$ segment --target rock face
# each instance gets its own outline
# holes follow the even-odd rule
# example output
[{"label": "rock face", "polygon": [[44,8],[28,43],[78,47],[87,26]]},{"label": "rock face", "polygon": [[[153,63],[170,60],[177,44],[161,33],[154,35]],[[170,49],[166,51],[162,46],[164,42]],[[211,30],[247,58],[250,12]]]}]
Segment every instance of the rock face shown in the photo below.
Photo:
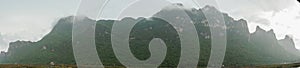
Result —
[{"label": "rock face", "polygon": [[[258,65],[268,64],[285,63],[290,63],[300,61],[299,51],[296,49],[292,39],[289,37],[278,41],[275,36],[273,30],[267,31],[264,30],[259,27],[256,28],[256,32],[252,33],[253,34],[249,33],[246,20],[235,20],[227,15],[227,14],[223,13],[224,20],[226,25],[227,37],[227,48],[223,64],[226,66]],[[121,23],[129,20],[138,21],[138,24],[135,25],[131,32],[129,41],[130,45],[131,51],[137,58],[141,60],[145,60],[151,56],[148,46],[149,42],[154,38],[161,38],[166,44],[168,49],[167,53],[166,58],[160,66],[168,66],[173,67],[177,65],[179,61],[180,55],[180,39],[177,33],[179,33],[180,29],[179,27],[174,28],[167,22],[161,19],[153,17],[148,19],[144,18],[133,19],[128,17],[121,20],[101,20],[97,21],[96,26],[95,34],[96,46],[98,51],[99,57],[104,65],[107,66],[117,65],[122,66],[122,65],[115,56],[111,44],[111,30],[114,22],[118,22]],[[57,64],[75,64],[75,62],[72,50],[72,22],[73,16],[60,19],[52,31],[41,40],[37,42],[24,42],[22,41],[12,42],[8,51],[9,56],[6,63],[38,64],[49,64],[49,62],[54,62]],[[198,65],[201,66],[206,66],[210,55],[211,44],[210,27],[207,20],[202,10],[208,10],[212,12],[221,12],[214,8],[210,6],[205,7],[201,9],[191,8],[193,9],[164,9],[156,14],[173,13],[179,10],[184,10],[189,16],[193,22],[195,26],[197,31],[201,46],[200,47],[200,59]],[[82,17],[81,21],[93,21],[85,17]],[[48,47],[45,49],[40,49],[44,47]],[[176,5],[182,6],[180,3]]]},{"label": "rock face", "polygon": [[17,42],[13,42],[9,44],[10,46],[9,45],[10,49],[18,48],[28,45],[32,44],[34,42],[28,41],[15,41]]},{"label": "rock face", "polygon": [[292,38],[288,36],[287,36],[283,39],[279,40],[279,42],[278,43],[287,51],[296,55],[299,55],[298,50],[299,52],[299,50],[295,48],[295,44]]},{"label": "rock face", "polygon": [[0,56],[0,63],[5,63],[7,58],[7,52],[1,51]]}]

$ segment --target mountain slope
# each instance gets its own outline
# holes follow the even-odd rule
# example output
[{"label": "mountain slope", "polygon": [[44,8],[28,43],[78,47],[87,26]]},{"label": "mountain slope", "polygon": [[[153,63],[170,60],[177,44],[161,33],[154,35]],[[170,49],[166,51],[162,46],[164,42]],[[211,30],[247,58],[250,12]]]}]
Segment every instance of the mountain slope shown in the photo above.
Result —
[{"label": "mountain slope", "polygon": [[[257,26],[257,31],[253,33],[249,33],[246,20],[235,20],[227,14],[223,13],[226,26],[227,26],[227,49],[223,65],[228,66],[256,65],[272,64],[285,63],[290,63],[294,62],[299,61],[299,51],[295,49],[292,39],[288,38],[281,40],[277,40],[273,31],[266,31]],[[168,66],[173,67],[177,65],[179,61],[180,53],[180,40],[177,33],[179,33],[175,30],[179,28],[174,28],[167,22],[163,20],[158,18],[153,17],[148,19],[144,18],[140,18],[136,19],[130,18],[125,18],[121,20],[101,20],[97,21],[95,34],[96,43],[99,56],[102,62],[105,66],[122,65],[115,56],[112,49],[111,42],[111,32],[112,26],[114,22],[123,22],[127,20],[140,21],[134,27],[130,35],[130,42],[131,51],[138,59],[143,60],[149,58],[151,54],[148,49],[148,45],[150,41],[154,38],[161,38],[166,44],[168,49],[166,58],[160,66]],[[73,16],[60,19],[52,31],[41,40],[37,42],[23,41],[11,42],[8,52],[8,58],[7,63],[34,64],[47,64],[51,62],[54,62],[58,64],[75,64],[72,49],[72,24]],[[211,39],[210,32],[207,20],[204,15],[202,11],[204,9],[213,9],[210,11],[217,12],[221,12],[210,6],[207,6],[202,9],[174,9],[170,12],[168,9],[164,9],[156,14],[163,12],[171,13],[178,10],[183,10],[189,15],[195,26],[199,37],[199,41],[201,44],[199,66],[206,66],[210,55],[211,45]],[[91,19],[83,18],[82,21],[91,21]]]}]

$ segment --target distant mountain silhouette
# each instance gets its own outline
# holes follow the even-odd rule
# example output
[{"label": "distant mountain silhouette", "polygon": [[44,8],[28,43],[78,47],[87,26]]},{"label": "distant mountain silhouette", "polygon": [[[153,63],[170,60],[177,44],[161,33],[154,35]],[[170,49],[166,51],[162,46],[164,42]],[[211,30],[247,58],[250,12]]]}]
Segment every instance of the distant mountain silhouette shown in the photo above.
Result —
[{"label": "distant mountain silhouette", "polygon": [[[300,58],[299,51],[295,47],[293,40],[289,36],[281,40],[277,40],[273,31],[274,30],[266,31],[257,26],[255,33],[249,33],[247,22],[245,19],[235,20],[227,14],[223,13],[225,23],[227,27],[227,49],[223,65],[228,66],[258,65],[271,64],[288,63],[299,62]],[[138,21],[138,24],[136,24],[131,32],[129,44],[130,42],[131,51],[138,59],[143,60],[149,58],[151,54],[148,50],[148,45],[150,41],[154,38],[161,38],[166,44],[168,49],[166,58],[160,66],[168,66],[173,67],[177,65],[179,61],[180,55],[180,40],[176,30],[179,28],[174,28],[167,22],[162,19],[153,17],[151,18],[140,18],[136,19],[128,17],[121,20],[101,20],[97,21],[96,25],[96,31],[95,36],[98,53],[101,60],[104,65],[107,66],[117,65],[122,66],[118,60],[115,56],[112,49],[111,42],[111,31],[113,23],[117,22],[121,23],[128,20],[133,21]],[[8,57],[6,63],[35,64],[49,64],[50,62],[54,62],[57,64],[75,64],[74,56],[72,49],[72,22],[75,16],[71,16],[60,19],[51,32],[44,37],[40,41],[36,42],[32,42],[20,41],[10,43],[8,53]],[[201,9],[190,8],[192,9],[164,9],[157,13],[157,15],[167,13],[173,13],[179,10],[184,10],[189,16],[194,23],[195,27],[196,27],[199,38],[201,44],[200,49],[200,59],[198,65],[202,67],[206,66],[210,55],[211,45],[210,27],[215,27],[213,26],[209,26],[206,18],[202,10],[210,11],[210,13],[221,12],[215,8],[211,6],[207,6]],[[95,21],[85,17],[81,17],[80,21]],[[183,6],[181,3],[176,5]]]}]

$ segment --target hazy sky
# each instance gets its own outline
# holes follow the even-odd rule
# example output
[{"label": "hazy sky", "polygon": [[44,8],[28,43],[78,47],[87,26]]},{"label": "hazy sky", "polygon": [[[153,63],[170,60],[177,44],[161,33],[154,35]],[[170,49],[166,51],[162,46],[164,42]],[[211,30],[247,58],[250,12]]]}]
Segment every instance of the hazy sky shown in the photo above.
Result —
[{"label": "hazy sky", "polygon": [[2,37],[0,37],[0,43],[2,38],[6,43],[5,44],[7,45],[0,45],[0,50],[5,50],[8,46],[8,42],[19,40],[27,40],[36,41],[40,39],[47,33],[51,30],[51,28],[60,17],[62,17],[74,14],[75,11],[78,4],[79,4],[79,0],[0,0],[0,32],[2,35]]},{"label": "hazy sky", "polygon": [[[35,41],[39,40],[50,31],[52,27],[59,18],[67,16],[74,15],[79,4],[80,0],[21,0],[0,0],[0,50],[6,50],[8,46],[8,42],[19,40],[26,40]],[[237,19],[243,18],[247,20],[251,32],[255,32],[255,27],[258,25],[267,30],[273,29],[278,39],[282,39],[285,35],[289,35],[293,36],[296,42],[297,48],[300,48],[300,31],[296,29],[300,29],[300,5],[294,0],[216,0],[221,10],[222,11]],[[106,5],[109,7],[115,7],[113,8],[107,8],[108,12],[105,13],[113,13],[116,6],[122,6],[120,8],[125,7],[121,5],[123,5],[130,2],[135,0],[112,0],[110,5]],[[190,0],[167,0],[175,3],[179,2],[190,7],[195,7],[195,4]],[[154,4],[150,4],[143,6],[138,7],[149,7],[158,6],[154,3],[160,4],[159,0],[147,0],[152,2],[146,2]],[[201,4],[200,8],[205,4],[203,0],[200,0]],[[2,45],[1,42],[6,42]],[[118,1],[123,1],[119,3]],[[103,16],[106,17],[110,16]]]}]

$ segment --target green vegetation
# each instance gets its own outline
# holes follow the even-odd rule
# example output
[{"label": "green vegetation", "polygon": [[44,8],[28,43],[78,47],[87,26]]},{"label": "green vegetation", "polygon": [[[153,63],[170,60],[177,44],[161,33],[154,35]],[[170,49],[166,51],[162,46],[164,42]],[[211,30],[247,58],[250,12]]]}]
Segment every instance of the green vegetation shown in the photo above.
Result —
[{"label": "green vegetation", "polygon": [[[293,63],[300,61],[300,53],[295,49],[293,40],[289,37],[285,39],[278,41],[275,37],[274,31],[268,31],[262,30],[259,26],[254,34],[249,33],[246,20],[235,20],[224,13],[224,17],[225,23],[227,27],[227,49],[224,61],[224,66],[251,66],[272,64]],[[72,50],[72,24],[73,16],[60,19],[52,31],[41,40],[37,42],[23,41],[18,41],[10,43],[10,45],[5,63],[14,64],[48,64],[51,62],[55,62],[55,64],[75,64],[75,62]],[[161,65],[163,67],[174,67],[178,64],[180,56],[180,40],[177,33],[176,29],[172,27],[169,23],[161,19],[152,17],[148,19],[144,18],[138,18],[142,19],[136,24],[131,32],[129,41],[132,52],[137,58],[141,60],[145,60],[150,57],[150,53],[148,49],[148,45],[150,41],[154,38],[161,38],[166,44],[168,49],[166,58]],[[131,18],[125,18],[119,21],[117,20],[101,20],[97,21],[96,30],[96,46],[98,51],[99,57],[105,66],[123,66],[117,59],[114,54],[112,49],[111,42],[111,30],[112,26],[115,21],[121,22],[129,19],[138,20]],[[198,64],[200,67],[204,67],[207,65],[210,54],[211,47],[210,30],[206,19],[201,9],[184,9],[193,21],[198,33],[201,46],[200,53],[200,59]],[[207,6],[204,8],[208,8],[212,11],[219,11],[212,7]],[[180,10],[184,10],[182,9],[177,9],[173,11]],[[161,10],[167,12],[173,12],[169,11]],[[86,18],[83,20],[91,20]]]}]

